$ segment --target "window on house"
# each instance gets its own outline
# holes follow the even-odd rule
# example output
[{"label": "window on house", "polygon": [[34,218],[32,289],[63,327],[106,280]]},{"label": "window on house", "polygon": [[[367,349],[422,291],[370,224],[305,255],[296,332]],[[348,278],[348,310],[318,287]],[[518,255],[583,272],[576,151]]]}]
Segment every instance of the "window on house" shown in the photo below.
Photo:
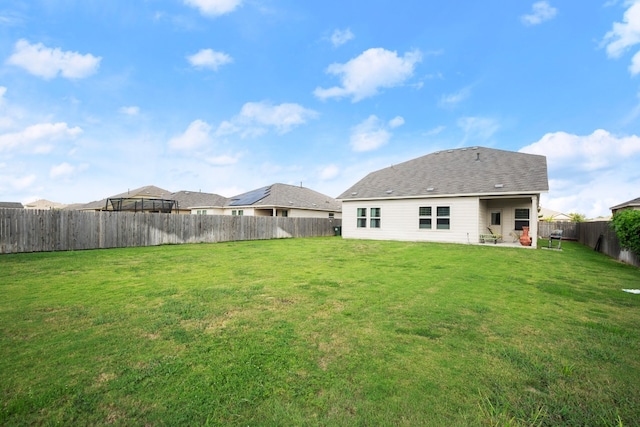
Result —
[{"label": "window on house", "polygon": [[231,216],[236,216],[237,214],[237,210],[232,210],[231,214],[233,215]]},{"label": "window on house", "polygon": [[282,217],[288,217],[288,210],[283,210],[282,213]]},{"label": "window on house", "polygon": [[380,228],[380,216],[381,208],[371,208],[370,211],[371,215],[370,226],[372,228]]},{"label": "window on house", "polygon": [[501,212],[497,211],[495,212],[491,212],[491,225],[501,225]]},{"label": "window on house", "polygon": [[432,208],[430,207],[420,207],[419,210],[419,228],[422,229],[431,229],[432,227]]},{"label": "window on house", "polygon": [[515,230],[522,230],[522,227],[525,226],[530,227],[530,209],[526,208],[515,208]]},{"label": "window on house", "polygon": [[331,213],[328,214],[328,218],[330,219],[334,219],[335,215],[332,211]]},{"label": "window on house", "polygon": [[357,208],[357,227],[361,228],[365,228],[367,225],[367,209],[365,208]]},{"label": "window on house", "polygon": [[446,230],[450,229],[450,207],[437,207],[437,230]]},{"label": "window on house", "polygon": [[238,210],[238,214],[239,216],[243,216],[244,212],[243,210]]}]

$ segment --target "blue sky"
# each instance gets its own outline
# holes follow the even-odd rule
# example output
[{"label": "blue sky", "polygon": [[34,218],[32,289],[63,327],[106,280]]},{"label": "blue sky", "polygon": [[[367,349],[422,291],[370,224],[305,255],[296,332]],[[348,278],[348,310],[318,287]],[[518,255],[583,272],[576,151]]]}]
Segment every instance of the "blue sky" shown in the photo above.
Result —
[{"label": "blue sky", "polygon": [[0,4],[0,200],[27,202],[42,198],[62,203],[89,202],[148,184],[172,190],[199,190],[229,196],[277,182],[302,185],[335,197],[369,172],[439,150],[477,145],[547,155],[551,191],[542,197],[542,206],[567,213],[576,211],[591,217],[609,214],[608,207],[640,196],[640,1],[609,0],[580,2],[574,0],[450,2],[417,1],[171,0],[3,0]]}]

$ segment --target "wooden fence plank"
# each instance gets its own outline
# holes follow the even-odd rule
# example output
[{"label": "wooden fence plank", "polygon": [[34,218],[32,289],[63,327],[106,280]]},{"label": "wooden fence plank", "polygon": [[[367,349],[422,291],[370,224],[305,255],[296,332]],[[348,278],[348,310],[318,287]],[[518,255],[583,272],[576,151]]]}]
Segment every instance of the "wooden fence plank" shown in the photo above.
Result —
[{"label": "wooden fence plank", "polygon": [[49,210],[0,209],[0,254],[9,253],[76,250],[192,243],[211,243],[238,240],[256,240],[292,237],[334,236],[333,227],[341,224],[341,220],[318,218],[298,218],[167,214],[151,213],[107,212],[93,212]]}]

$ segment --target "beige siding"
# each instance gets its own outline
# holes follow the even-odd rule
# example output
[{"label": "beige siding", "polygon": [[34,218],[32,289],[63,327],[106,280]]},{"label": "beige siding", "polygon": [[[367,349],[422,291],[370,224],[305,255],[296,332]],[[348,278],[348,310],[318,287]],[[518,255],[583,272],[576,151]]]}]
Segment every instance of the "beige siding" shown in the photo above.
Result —
[{"label": "beige siding", "polygon": [[[224,213],[224,209],[220,208],[214,208],[210,207],[208,208],[191,208],[190,213],[193,215],[201,214],[208,215],[221,215]],[[204,211],[204,213],[201,212]]]},{"label": "beige siding", "polygon": [[[519,235],[523,232],[515,230],[515,209],[520,208],[529,209],[530,236],[532,237],[532,244],[535,248],[537,244],[536,238],[538,225],[537,216],[537,197],[536,195],[525,198],[514,198],[494,199],[486,201],[487,208],[484,216],[481,220],[480,226],[482,230],[486,230],[490,223],[490,214],[492,210],[500,209],[502,213],[501,226],[501,232],[504,241],[511,242],[510,232],[515,232]],[[480,231],[483,233],[486,231]]]},{"label": "beige siding", "polygon": [[[293,208],[289,210],[289,217],[306,218],[324,218],[329,219],[329,211],[319,211],[307,209],[297,209]],[[338,212],[334,212],[334,219],[339,219],[342,215]]]},{"label": "beige siding", "polygon": [[235,211],[237,212],[241,210],[243,211],[243,215],[250,216],[254,216],[254,209],[252,208],[244,208],[240,207],[242,208],[224,208],[223,210],[223,214],[226,215],[232,215],[232,212]]},{"label": "beige siding", "polygon": [[[387,240],[420,241],[448,242],[457,243],[477,243],[479,226],[479,199],[475,197],[467,197],[463,198],[439,198],[372,201],[343,201],[342,220],[342,237],[347,238],[353,238]],[[370,217],[367,218],[367,228],[357,228],[357,208],[367,208],[368,216],[371,208],[381,208],[381,228],[370,228]],[[450,206],[450,230],[437,230],[436,225],[436,209],[440,206]],[[425,206],[432,206],[432,229],[419,229],[419,208]]]}]

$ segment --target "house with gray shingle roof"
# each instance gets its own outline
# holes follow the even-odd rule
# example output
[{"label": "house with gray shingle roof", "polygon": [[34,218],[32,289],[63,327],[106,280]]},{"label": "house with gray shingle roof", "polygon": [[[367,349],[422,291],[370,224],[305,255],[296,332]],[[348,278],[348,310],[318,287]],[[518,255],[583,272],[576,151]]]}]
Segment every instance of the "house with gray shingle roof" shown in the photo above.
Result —
[{"label": "house with gray shingle roof", "polygon": [[546,208],[540,207],[538,214],[538,218],[544,221],[557,222],[571,222],[571,217],[569,215]]},{"label": "house with gray shingle roof", "polygon": [[[124,193],[117,194],[108,198],[87,203],[79,206],[76,206],[72,209],[84,211],[102,211],[107,210],[130,211],[156,211],[153,207],[156,202],[160,200],[168,200],[171,192],[162,188],[151,185],[146,186],[129,190]],[[147,200],[147,207],[143,206]]]},{"label": "house with gray shingle roof", "polygon": [[224,214],[223,210],[228,200],[227,198],[217,194],[198,191],[178,191],[180,192],[171,193],[168,198],[177,202],[176,213],[187,214],[197,213],[200,214]]},{"label": "house with gray shingle roof", "polygon": [[41,199],[25,204],[25,209],[36,210],[57,210],[66,208],[68,205],[61,203],[54,202],[44,199]]},{"label": "house with gray shingle roof", "polygon": [[[215,213],[222,214],[222,208],[226,204],[227,198],[214,193],[204,193],[200,191],[187,191],[171,192],[165,189],[153,185],[149,185],[114,195],[104,199],[88,203],[74,208],[80,210],[93,210],[97,211],[106,210],[123,210],[146,211],[150,212],[157,211],[176,213],[179,214],[192,214],[192,207],[201,206],[207,206],[211,214]],[[159,206],[159,202],[170,203],[171,208],[162,210]],[[116,208],[117,204],[121,209]]]},{"label": "house with gray shingle roof", "polygon": [[[320,218],[341,218],[341,203],[333,198],[305,187],[277,183],[263,187],[229,198],[223,210],[223,214],[231,215],[299,217]],[[202,208],[194,208],[197,210]]]},{"label": "house with gray shingle roof", "polygon": [[482,239],[482,235],[491,232],[505,237],[505,241],[512,241],[507,236],[522,233],[523,227],[529,227],[534,247],[536,246],[538,205],[541,193],[548,192],[547,157],[482,147],[470,147],[436,152],[370,173],[336,198],[342,201],[342,237],[347,238],[464,243],[479,243]]},{"label": "house with gray shingle roof", "polygon": [[[335,199],[307,188],[283,184],[273,184],[229,198],[217,194],[198,191],[183,191],[173,192],[151,185],[130,190],[104,199],[73,207],[73,209],[94,211],[113,210],[126,210],[140,212],[168,212],[176,214],[238,215],[330,218],[341,218],[341,203]],[[171,209],[164,209],[159,202],[171,202]]]},{"label": "house with gray shingle roof", "polygon": [[631,209],[632,210],[640,210],[640,197],[637,198],[620,204],[619,204],[610,208],[613,216],[617,212],[623,210]]},{"label": "house with gray shingle roof", "polygon": [[5,209],[22,209],[25,207],[19,202],[0,202],[0,208]]}]

